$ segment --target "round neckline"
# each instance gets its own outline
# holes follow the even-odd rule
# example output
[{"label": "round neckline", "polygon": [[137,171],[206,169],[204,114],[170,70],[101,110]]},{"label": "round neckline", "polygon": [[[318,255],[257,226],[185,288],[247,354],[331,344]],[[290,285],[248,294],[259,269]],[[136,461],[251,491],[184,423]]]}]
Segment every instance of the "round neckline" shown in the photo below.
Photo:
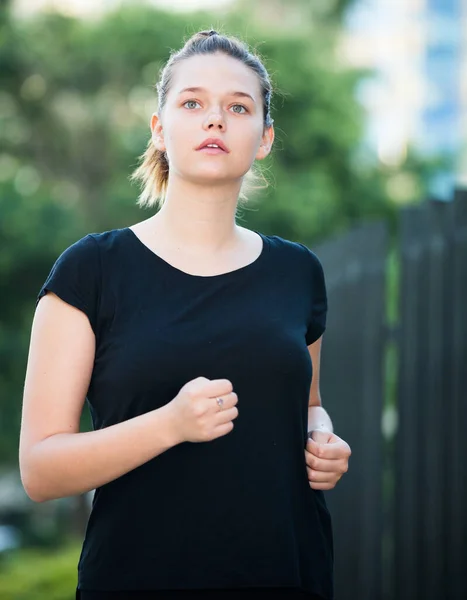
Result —
[{"label": "round neckline", "polygon": [[263,244],[261,252],[257,258],[252,262],[237,269],[230,271],[213,275],[198,275],[188,273],[171,264],[156,253],[143,242],[130,227],[124,227],[122,231],[126,231],[129,235],[144,252],[149,254],[149,256],[167,269],[179,274],[187,278],[202,280],[217,280],[217,279],[233,277],[247,271],[251,271],[258,267],[264,260],[269,249],[269,241],[267,236],[256,230],[250,230],[259,235],[262,240]]}]

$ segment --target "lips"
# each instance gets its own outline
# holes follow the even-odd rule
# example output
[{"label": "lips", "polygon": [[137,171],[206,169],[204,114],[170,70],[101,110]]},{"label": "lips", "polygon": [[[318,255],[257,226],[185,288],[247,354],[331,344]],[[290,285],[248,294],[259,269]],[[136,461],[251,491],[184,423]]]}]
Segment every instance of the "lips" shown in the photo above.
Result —
[{"label": "lips", "polygon": [[[201,143],[196,150],[200,150],[205,148],[210,144],[216,144],[219,148],[225,152],[229,152],[229,150],[223,141],[218,138],[208,138]],[[214,149],[216,148],[211,148]]]}]

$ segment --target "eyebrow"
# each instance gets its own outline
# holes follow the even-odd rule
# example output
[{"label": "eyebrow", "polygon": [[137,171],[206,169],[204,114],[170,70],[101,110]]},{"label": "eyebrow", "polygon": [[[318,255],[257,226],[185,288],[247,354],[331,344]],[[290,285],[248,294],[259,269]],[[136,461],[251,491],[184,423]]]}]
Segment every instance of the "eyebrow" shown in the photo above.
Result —
[{"label": "eyebrow", "polygon": [[[231,96],[240,97],[245,97],[250,99],[254,102],[255,102],[254,98],[249,94],[241,91],[230,91],[232,92],[227,92],[227,95]],[[204,92],[208,91],[204,88],[200,87],[188,87],[179,91],[179,95],[180,95],[185,92]]]}]

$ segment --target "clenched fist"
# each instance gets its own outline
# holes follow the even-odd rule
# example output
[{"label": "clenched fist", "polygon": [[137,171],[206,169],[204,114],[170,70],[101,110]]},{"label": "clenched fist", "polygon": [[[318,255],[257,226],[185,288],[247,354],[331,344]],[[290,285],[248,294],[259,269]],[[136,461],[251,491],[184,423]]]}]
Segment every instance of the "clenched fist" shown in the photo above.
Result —
[{"label": "clenched fist", "polygon": [[[226,379],[210,380],[204,377],[199,377],[188,382],[182,387],[177,395],[168,405],[171,411],[178,444],[185,441],[196,442],[210,441],[229,433],[234,427],[233,421],[238,415],[238,410],[236,406],[238,399],[237,395],[233,390],[232,383]],[[216,399],[221,398],[221,407]]]},{"label": "clenched fist", "polygon": [[309,432],[309,436],[305,450],[305,458],[309,484],[312,489],[323,490],[329,490],[334,488],[344,473],[348,472],[349,459],[351,452],[350,446],[341,438],[329,431],[314,430],[313,432]]}]

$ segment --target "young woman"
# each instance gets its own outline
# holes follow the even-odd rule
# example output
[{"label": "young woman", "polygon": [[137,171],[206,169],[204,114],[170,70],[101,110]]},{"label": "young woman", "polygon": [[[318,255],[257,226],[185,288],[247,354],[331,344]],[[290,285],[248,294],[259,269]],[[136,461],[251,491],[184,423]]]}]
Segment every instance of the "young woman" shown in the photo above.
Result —
[{"label": "young woman", "polygon": [[[194,35],[179,52],[172,55],[160,76],[158,113],[151,118],[151,140],[134,177],[144,182],[139,205],[160,206],[155,215],[130,227],[89,234],[66,249],[57,260],[38,295],[32,330],[24,393],[20,448],[21,479],[29,496],[36,502],[95,491],[78,568],[77,598],[84,600],[162,598],[236,598],[240,596],[333,599],[333,554],[331,522],[322,491],[333,488],[348,466],[350,447],[333,433],[331,420],[322,406],[319,391],[319,357],[327,307],[323,270],[317,256],[304,245],[237,226],[236,213],[243,181],[255,161],[268,156],[275,136],[270,111],[271,83],[262,62],[238,39],[203,31]],[[95,431],[78,432],[84,400],[88,400]]]}]

